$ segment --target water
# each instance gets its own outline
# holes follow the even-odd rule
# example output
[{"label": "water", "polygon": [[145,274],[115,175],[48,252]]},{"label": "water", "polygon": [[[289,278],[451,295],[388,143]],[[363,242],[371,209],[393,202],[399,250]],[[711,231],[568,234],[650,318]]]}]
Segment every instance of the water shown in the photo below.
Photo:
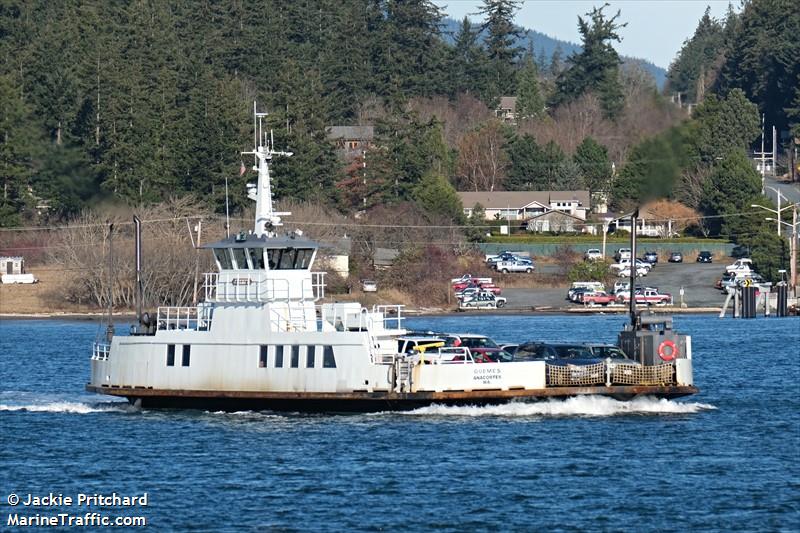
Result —
[{"label": "water", "polygon": [[[250,530],[315,531],[441,530],[446,531],[796,531],[800,530],[800,365],[800,321],[793,319],[720,320],[709,316],[679,316],[675,327],[693,336],[696,382],[702,394],[679,401],[647,399],[624,403],[600,397],[480,408],[431,407],[407,413],[337,416],[282,415],[248,412],[228,414],[191,411],[138,411],[111,399],[82,392],[89,368],[88,352],[97,330],[96,324],[78,321],[0,321],[0,531],[6,527],[9,511],[32,515],[36,510],[7,506],[5,494],[90,493],[133,495],[148,493],[148,507],[99,509],[106,515],[144,515],[154,530],[246,531]],[[413,319],[409,326],[442,331],[487,333],[499,340],[613,340],[624,319],[618,316],[539,316],[517,317],[460,316]],[[73,512],[74,508],[60,507],[38,513]]]}]

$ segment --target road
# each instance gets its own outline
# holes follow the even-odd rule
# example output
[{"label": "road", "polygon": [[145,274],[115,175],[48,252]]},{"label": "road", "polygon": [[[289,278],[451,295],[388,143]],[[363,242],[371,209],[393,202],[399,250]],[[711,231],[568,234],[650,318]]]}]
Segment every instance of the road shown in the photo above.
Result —
[{"label": "road", "polygon": [[[725,260],[711,264],[690,262],[682,263],[658,263],[647,276],[640,279],[640,284],[650,287],[657,287],[659,291],[672,294],[676,305],[680,304],[679,288],[684,287],[684,301],[690,308],[703,307],[720,307],[724,301],[723,293],[712,286],[719,279],[729,261]],[[561,288],[508,288],[502,292],[507,299],[507,304],[510,309],[551,308],[566,308],[578,306],[566,300],[567,285]]]},{"label": "road", "polygon": [[[781,200],[782,206],[786,205],[788,199],[788,203],[793,203],[800,202],[800,183],[794,183],[780,182],[768,176],[765,179],[766,186],[777,189],[781,192],[783,197]],[[773,201],[777,206],[777,194],[772,189],[766,188],[766,194],[769,199]]]}]

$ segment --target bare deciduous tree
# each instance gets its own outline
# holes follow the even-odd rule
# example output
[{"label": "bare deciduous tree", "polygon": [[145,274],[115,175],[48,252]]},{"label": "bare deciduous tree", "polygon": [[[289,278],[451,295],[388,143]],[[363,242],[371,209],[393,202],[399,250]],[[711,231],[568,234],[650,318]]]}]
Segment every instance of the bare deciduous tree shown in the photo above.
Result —
[{"label": "bare deciduous tree", "polygon": [[506,176],[505,172],[508,165],[508,157],[504,149],[505,139],[499,121],[491,120],[479,129],[469,132],[462,136],[458,144],[459,152],[456,181],[459,189],[476,191],[485,190],[501,190]]}]

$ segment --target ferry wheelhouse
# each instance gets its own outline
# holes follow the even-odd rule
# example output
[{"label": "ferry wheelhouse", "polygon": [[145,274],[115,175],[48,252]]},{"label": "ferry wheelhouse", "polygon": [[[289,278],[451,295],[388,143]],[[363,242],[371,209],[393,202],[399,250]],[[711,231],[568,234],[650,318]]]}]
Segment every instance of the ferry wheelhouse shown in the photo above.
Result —
[{"label": "ferry wheelhouse", "polygon": [[364,307],[358,303],[325,303],[324,273],[312,271],[320,245],[298,233],[280,233],[282,213],[273,211],[269,168],[275,155],[291,156],[275,150],[270,136],[264,134],[261,123],[265,113],[255,113],[255,148],[245,153],[254,157],[258,183],[248,184],[248,196],[257,202],[254,230],[203,246],[213,253],[218,272],[205,274],[203,300],[194,307],[160,307],[154,315],[139,312],[139,324],[127,335],[111,335],[94,345],[88,391],[125,398],[141,407],[197,408],[215,410],[372,411],[415,408],[431,404],[481,404],[583,395],[603,395],[625,400],[641,395],[671,398],[697,393],[692,380],[691,339],[672,330],[671,321],[633,314],[632,325],[620,334],[620,345],[635,361],[624,365],[610,360],[590,366],[556,366],[545,361],[477,362],[466,347],[439,347],[399,354],[398,338],[406,334],[402,305]]}]

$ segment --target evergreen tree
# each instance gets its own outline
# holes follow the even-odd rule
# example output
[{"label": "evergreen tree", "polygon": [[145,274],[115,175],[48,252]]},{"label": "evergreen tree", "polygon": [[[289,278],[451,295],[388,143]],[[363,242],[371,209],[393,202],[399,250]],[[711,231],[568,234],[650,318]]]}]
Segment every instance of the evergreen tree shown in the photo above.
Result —
[{"label": "evergreen tree", "polygon": [[408,97],[433,94],[444,85],[440,75],[444,70],[445,49],[440,37],[440,27],[443,15],[439,7],[429,0],[386,0],[380,3],[381,12],[386,15],[378,21],[375,45],[375,56],[373,65],[378,83],[378,94],[387,94],[394,102],[399,102]]},{"label": "evergreen tree", "polygon": [[702,161],[710,162],[724,155],[733,149],[745,150],[756,139],[760,132],[760,122],[756,105],[750,102],[742,90],[734,89],[724,98],[718,98],[713,94],[708,96],[704,102],[696,107],[693,116],[694,120],[691,124],[691,135],[690,140],[697,158]]},{"label": "evergreen tree", "polygon": [[532,55],[527,55],[521,69],[517,71],[516,78],[517,94],[516,111],[519,117],[524,118],[534,118],[544,114],[544,99],[542,96],[539,84],[538,71]]},{"label": "evergreen tree", "polygon": [[612,45],[613,41],[622,41],[617,31],[628,24],[616,22],[620,15],[619,10],[612,18],[607,18],[603,12],[607,4],[588,13],[589,20],[578,17],[579,30],[582,37],[582,52],[571,55],[568,60],[569,68],[560,75],[557,81],[557,89],[553,96],[553,105],[557,106],[575,100],[586,92],[594,92],[599,96],[604,113],[609,118],[616,118],[624,106],[624,96],[619,76],[619,66],[621,62],[618,54]]},{"label": "evergreen tree", "polygon": [[506,96],[514,93],[514,87],[515,79],[513,75],[517,58],[521,50],[516,44],[520,37],[520,33],[513,21],[519,6],[519,0],[483,0],[483,5],[479,12],[484,18],[482,30],[486,31],[485,45],[490,63],[491,76],[495,97]]},{"label": "evergreen tree", "polygon": [[672,193],[675,183],[679,180],[681,172],[690,162],[686,146],[686,131],[682,128],[672,128],[657,136],[644,140],[633,148],[627,162],[612,185],[612,205],[617,209],[629,209],[656,199],[669,197]]},{"label": "evergreen tree", "polygon": [[0,181],[2,188],[0,195],[0,226],[14,226],[21,222],[21,214],[29,197],[27,187],[32,170],[34,152],[37,146],[38,136],[34,128],[30,109],[20,97],[19,86],[8,76],[0,76]]},{"label": "evergreen tree", "polygon": [[710,16],[710,6],[703,15],[693,36],[685,42],[676,59],[670,66],[667,77],[668,81],[668,92],[681,92],[687,102],[697,102],[701,100],[706,86],[710,84],[715,75],[714,71],[716,59],[724,53],[724,28],[719,22]]},{"label": "evergreen tree", "polygon": [[506,182],[506,189],[511,190],[536,190],[544,185],[544,181],[541,176],[541,163],[543,156],[541,148],[536,142],[533,136],[527,133],[513,139],[508,145],[507,152],[511,163]]},{"label": "evergreen tree", "polygon": [[766,123],[775,125],[781,131],[789,129],[790,123],[787,111],[796,110],[794,102],[797,81],[800,74],[800,10],[794,0],[753,0],[746,3],[734,29],[729,50],[715,89],[720,94],[727,94],[732,88],[740,88],[751,101],[755,102],[766,117]]},{"label": "evergreen tree", "polygon": [[551,78],[556,79],[561,73],[563,69],[562,59],[563,53],[560,43],[556,48],[551,57],[548,72]]},{"label": "evergreen tree", "polygon": [[463,222],[463,208],[457,192],[444,176],[435,172],[428,172],[413,189],[412,195],[414,200],[422,209],[424,213],[443,216],[458,223]]},{"label": "evergreen tree", "polygon": [[738,216],[725,217],[729,215],[743,211],[760,196],[761,184],[760,177],[742,150],[733,150],[727,153],[714,163],[712,172],[705,186],[700,206],[704,213],[716,217],[711,219],[712,232],[732,237],[748,232],[749,223]]},{"label": "evergreen tree", "polygon": [[611,177],[611,164],[606,147],[598,143],[591,137],[586,137],[577,148],[573,156],[573,160],[578,166],[583,177],[585,185],[591,192],[605,191],[609,189]]},{"label": "evergreen tree", "polygon": [[493,97],[491,87],[493,86],[491,80],[487,75],[488,59],[483,49],[479,43],[478,29],[474,29],[468,18],[464,17],[454,39],[454,43],[451,53],[449,84],[448,94],[453,97],[462,92],[472,93],[488,102]]}]

